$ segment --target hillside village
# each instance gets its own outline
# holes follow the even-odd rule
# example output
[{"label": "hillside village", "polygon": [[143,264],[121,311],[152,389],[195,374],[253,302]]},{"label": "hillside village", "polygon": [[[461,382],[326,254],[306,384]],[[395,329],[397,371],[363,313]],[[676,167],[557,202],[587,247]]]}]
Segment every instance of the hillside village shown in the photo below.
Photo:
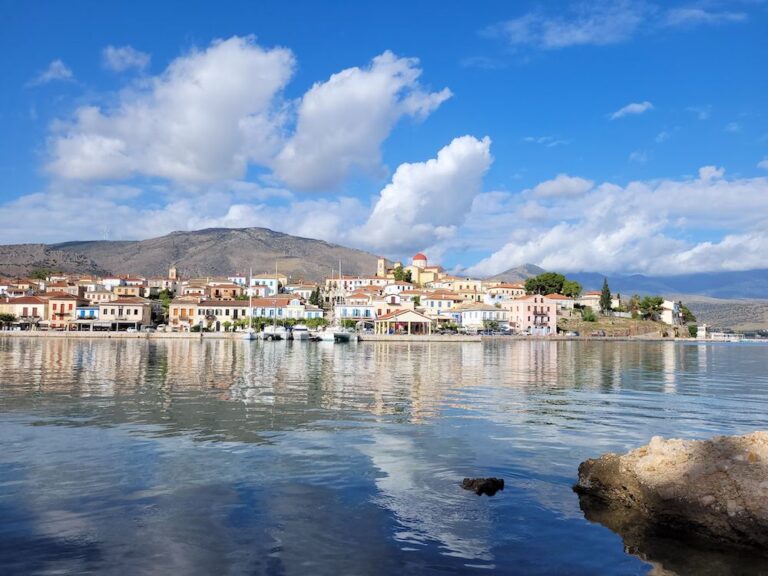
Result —
[{"label": "hillside village", "polygon": [[4,329],[25,330],[131,331],[158,329],[177,332],[200,331],[238,331],[250,326],[258,328],[270,323],[289,325],[300,323],[314,329],[330,324],[377,334],[491,333],[548,336],[567,331],[569,326],[609,319],[629,335],[634,333],[621,319],[643,319],[669,326],[668,334],[689,335],[682,327],[693,319],[681,303],[657,297],[624,299],[605,290],[582,292],[581,286],[556,273],[545,273],[520,284],[453,276],[418,252],[406,265],[379,257],[375,273],[368,276],[332,275],[319,284],[296,281],[281,273],[239,274],[223,277],[183,278],[173,266],[165,277],[103,276],[59,274],[42,271],[33,278],[19,278],[0,283],[0,318]]}]

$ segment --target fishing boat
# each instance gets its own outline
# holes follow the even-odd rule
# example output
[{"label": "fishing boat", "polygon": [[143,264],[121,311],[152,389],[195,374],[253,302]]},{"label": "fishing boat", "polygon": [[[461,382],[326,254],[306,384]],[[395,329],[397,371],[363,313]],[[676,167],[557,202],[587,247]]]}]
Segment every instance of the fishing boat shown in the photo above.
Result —
[{"label": "fishing boat", "polygon": [[265,326],[264,330],[262,333],[262,339],[269,341],[274,341],[283,340],[287,339],[288,333],[285,327],[274,324],[272,325]]},{"label": "fishing boat", "polygon": [[295,324],[292,329],[292,334],[293,340],[301,341],[305,341],[310,339],[310,334],[309,330],[307,326],[303,324]]},{"label": "fishing boat", "polygon": [[248,289],[249,295],[249,304],[247,317],[249,322],[249,326],[243,331],[242,335],[242,339],[249,341],[255,340],[257,336],[256,332],[250,324],[252,320],[252,311],[253,313],[252,300],[253,290],[251,285],[252,279],[252,268],[249,273]]}]

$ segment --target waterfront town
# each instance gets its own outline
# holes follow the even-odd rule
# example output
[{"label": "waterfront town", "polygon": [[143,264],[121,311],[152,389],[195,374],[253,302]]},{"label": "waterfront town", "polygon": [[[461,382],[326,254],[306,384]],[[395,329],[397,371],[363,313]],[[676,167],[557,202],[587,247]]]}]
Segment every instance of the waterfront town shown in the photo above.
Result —
[{"label": "waterfront town", "polygon": [[99,277],[39,271],[34,278],[18,278],[0,282],[0,319],[5,330],[101,331],[235,332],[277,324],[289,327],[300,323],[314,330],[330,325],[376,335],[489,334],[510,334],[546,336],[558,334],[558,322],[579,318],[594,322],[597,315],[619,318],[647,318],[673,328],[681,328],[687,321],[682,303],[658,297],[640,301],[637,295],[626,301],[619,294],[611,294],[606,285],[601,291],[582,291],[580,285],[552,272],[541,275],[544,281],[555,279],[554,286],[535,283],[539,277],[522,284],[455,276],[429,262],[426,255],[419,252],[406,265],[379,257],[375,273],[368,276],[334,275],[319,284],[292,279],[278,272],[261,274],[239,273],[230,276],[186,278],[172,265],[165,277],[141,277],[126,275]]}]

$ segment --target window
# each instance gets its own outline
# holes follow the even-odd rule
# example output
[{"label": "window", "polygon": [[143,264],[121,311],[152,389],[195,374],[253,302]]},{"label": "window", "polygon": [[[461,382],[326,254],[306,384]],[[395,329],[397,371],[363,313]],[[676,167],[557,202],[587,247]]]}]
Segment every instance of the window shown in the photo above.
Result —
[{"label": "window", "polygon": [[57,309],[57,305],[58,307],[57,303],[53,303],[53,310],[56,311]]}]

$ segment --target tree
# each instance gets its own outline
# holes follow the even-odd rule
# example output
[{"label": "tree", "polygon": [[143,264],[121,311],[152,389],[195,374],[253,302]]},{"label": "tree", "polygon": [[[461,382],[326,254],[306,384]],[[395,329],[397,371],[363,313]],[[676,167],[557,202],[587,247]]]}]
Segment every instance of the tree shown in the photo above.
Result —
[{"label": "tree", "polygon": [[12,314],[8,313],[0,313],[0,326],[4,326],[9,325],[13,322],[16,321],[16,316]]},{"label": "tree", "polygon": [[307,327],[313,329],[328,325],[328,321],[324,318],[309,318],[304,322]]},{"label": "tree", "polygon": [[227,320],[222,323],[222,327],[223,327],[225,332],[229,332],[231,327],[233,325],[231,321]]},{"label": "tree", "polygon": [[643,318],[646,319],[656,320],[662,309],[664,299],[659,296],[646,296],[640,301],[639,306],[640,313]]},{"label": "tree", "polygon": [[562,293],[563,287],[566,280],[562,274],[551,272],[545,272],[535,277],[527,279],[524,285],[525,289],[528,294],[541,294],[545,295],[557,293]]},{"label": "tree", "polygon": [[400,282],[400,281],[404,281],[405,276],[405,272],[402,266],[398,266],[398,267],[394,269],[394,280]]},{"label": "tree", "polygon": [[316,306],[320,306],[321,304],[321,298],[320,289],[318,285],[312,292],[309,299],[309,303],[312,305]]},{"label": "tree", "polygon": [[403,277],[403,281],[410,283],[412,283],[412,274],[411,270],[407,270],[404,275]]},{"label": "tree", "polygon": [[582,290],[582,286],[579,282],[571,280],[566,279],[563,284],[561,293],[566,296],[573,298],[577,298],[581,294]]},{"label": "tree", "polygon": [[582,309],[582,320],[586,322],[596,322],[597,318],[593,311],[591,307],[587,306]]},{"label": "tree", "polygon": [[483,324],[484,330],[489,331],[497,330],[499,327],[499,325],[498,321],[494,320],[483,320]]},{"label": "tree", "polygon": [[602,288],[600,299],[600,308],[602,313],[606,313],[611,311],[612,307],[612,299],[610,290],[608,285],[607,278],[604,278],[604,282]]},{"label": "tree", "polygon": [[158,297],[162,303],[163,310],[165,318],[167,318],[169,313],[169,309],[173,296],[172,291],[165,289],[159,292]]},{"label": "tree", "polygon": [[35,279],[42,280],[46,280],[53,272],[52,270],[45,268],[41,268],[33,271],[30,276]]},{"label": "tree", "polygon": [[688,327],[689,336],[692,338],[696,338],[698,334],[698,329],[697,325],[691,324],[689,324]]},{"label": "tree", "polygon": [[687,306],[681,303],[680,307],[682,316],[683,323],[688,324],[697,322],[695,315],[691,312]]},{"label": "tree", "polygon": [[415,306],[420,306],[421,304],[421,299],[420,295],[418,295],[413,298],[414,307]]}]

